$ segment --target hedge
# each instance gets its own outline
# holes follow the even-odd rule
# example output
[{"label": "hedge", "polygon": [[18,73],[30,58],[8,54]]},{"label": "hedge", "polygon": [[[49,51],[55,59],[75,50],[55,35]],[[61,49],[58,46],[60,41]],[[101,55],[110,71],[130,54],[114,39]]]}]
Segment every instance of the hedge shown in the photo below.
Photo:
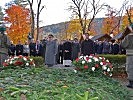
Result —
[{"label": "hedge", "polygon": [[32,55],[31,59],[32,57],[35,63],[35,66],[38,67],[44,65],[44,58],[40,57],[33,57]]}]

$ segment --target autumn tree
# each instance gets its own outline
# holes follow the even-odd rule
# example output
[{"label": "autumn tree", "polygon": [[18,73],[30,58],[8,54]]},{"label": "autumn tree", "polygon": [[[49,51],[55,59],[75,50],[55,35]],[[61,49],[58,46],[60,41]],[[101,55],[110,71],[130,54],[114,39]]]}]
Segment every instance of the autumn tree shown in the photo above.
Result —
[{"label": "autumn tree", "polygon": [[105,15],[108,17],[104,18],[102,28],[102,32],[106,34],[110,34],[109,35],[113,34],[113,36],[114,36],[120,32],[120,27],[123,14],[123,11],[126,9],[124,9],[128,2],[124,1],[122,5],[119,10],[113,9],[115,8],[110,7],[110,5],[105,5],[107,8],[107,13]]},{"label": "autumn tree", "polygon": [[[82,30],[81,35],[82,37],[82,33],[83,34],[88,31],[90,31],[90,30],[92,23],[96,16],[102,9],[104,5],[105,4],[100,4],[100,0],[98,0],[96,3],[96,0],[71,0],[72,2],[69,8],[70,11],[72,11],[72,14],[78,16],[78,20],[79,19]],[[87,21],[89,18],[89,22],[87,25]]]},{"label": "autumn tree", "polygon": [[121,30],[124,30],[127,26],[132,24],[133,22],[133,7],[128,8],[126,9],[126,13],[125,14],[122,18]]},{"label": "autumn tree", "polygon": [[7,27],[7,34],[12,41],[14,41],[15,44],[19,41],[17,40],[21,40],[23,44],[27,39],[28,34],[30,31],[30,13],[29,9],[27,9],[23,7],[15,5],[12,5],[12,6],[5,10],[6,14],[6,17],[4,17],[4,20],[11,26]]},{"label": "autumn tree", "polygon": [[75,19],[77,18],[73,19],[69,22],[69,23],[68,27],[66,31],[67,33],[67,37],[65,37],[70,39],[75,36],[76,37],[80,38],[80,34],[82,30],[79,20],[80,19]]}]

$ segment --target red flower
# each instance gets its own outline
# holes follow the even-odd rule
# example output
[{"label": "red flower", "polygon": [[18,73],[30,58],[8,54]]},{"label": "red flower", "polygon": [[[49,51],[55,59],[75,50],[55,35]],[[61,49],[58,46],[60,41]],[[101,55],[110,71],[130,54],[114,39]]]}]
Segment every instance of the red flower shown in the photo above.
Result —
[{"label": "red flower", "polygon": [[106,63],[107,62],[103,61],[103,65],[106,65]]},{"label": "red flower", "polygon": [[98,68],[100,66],[97,64],[95,64],[95,67]]},{"label": "red flower", "polygon": [[23,58],[23,56],[21,55],[19,55],[19,58]]},{"label": "red flower", "polygon": [[33,65],[35,63],[32,61],[31,60],[30,65]]},{"label": "red flower", "polygon": [[88,66],[86,65],[85,64],[84,69],[88,69]]},{"label": "red flower", "polygon": [[18,61],[16,61],[14,65],[22,65],[23,63],[24,62]]},{"label": "red flower", "polygon": [[89,59],[89,57],[86,57],[87,62]]},{"label": "red flower", "polygon": [[79,58],[76,58],[76,62],[80,61],[79,60]]},{"label": "red flower", "polygon": [[3,65],[3,66],[7,67],[5,66],[8,66],[8,64],[4,62]]}]

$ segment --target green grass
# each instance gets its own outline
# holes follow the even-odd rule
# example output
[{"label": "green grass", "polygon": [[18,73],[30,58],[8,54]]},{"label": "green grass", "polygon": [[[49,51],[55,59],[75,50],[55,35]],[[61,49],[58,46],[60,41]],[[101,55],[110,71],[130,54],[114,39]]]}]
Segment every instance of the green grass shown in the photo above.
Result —
[{"label": "green grass", "polygon": [[76,73],[71,69],[60,69],[50,68],[52,69],[44,68],[28,68],[24,69],[10,69],[2,70],[0,73],[0,97],[2,97],[7,100],[20,100],[20,95],[23,94],[26,96],[27,100],[87,100],[82,98],[89,98],[88,100],[92,100],[90,99],[97,100],[130,100],[129,95],[129,91],[125,88],[120,85],[117,81],[102,75],[92,75],[88,73],[82,73],[80,72]]}]

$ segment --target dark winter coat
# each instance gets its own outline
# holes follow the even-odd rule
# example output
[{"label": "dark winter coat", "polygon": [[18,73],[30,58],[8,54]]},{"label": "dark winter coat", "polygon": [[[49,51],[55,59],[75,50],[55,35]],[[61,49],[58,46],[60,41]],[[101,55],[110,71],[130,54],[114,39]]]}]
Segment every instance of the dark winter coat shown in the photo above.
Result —
[{"label": "dark winter coat", "polygon": [[94,45],[95,47],[94,41],[93,41],[89,39],[88,40],[84,40],[81,44],[81,54],[85,55],[84,56],[88,55],[89,57],[90,54],[94,54],[95,52],[95,50]]}]

